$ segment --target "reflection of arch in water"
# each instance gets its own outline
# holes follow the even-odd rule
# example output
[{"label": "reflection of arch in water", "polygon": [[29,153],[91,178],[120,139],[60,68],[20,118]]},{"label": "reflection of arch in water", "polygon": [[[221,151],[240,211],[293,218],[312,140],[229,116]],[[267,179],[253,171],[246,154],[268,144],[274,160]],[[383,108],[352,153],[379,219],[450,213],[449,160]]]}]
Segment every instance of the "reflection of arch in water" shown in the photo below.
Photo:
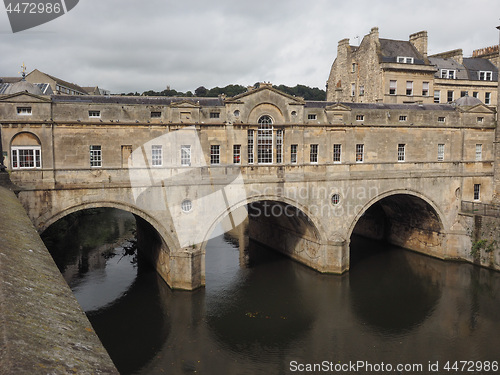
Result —
[{"label": "reflection of arch in water", "polygon": [[[89,314],[89,320],[107,351],[120,372],[126,369],[128,373],[134,373],[142,368],[145,364],[149,363],[162,348],[171,331],[172,323],[168,314],[164,311],[167,305],[160,295],[164,294],[166,289],[171,292],[161,278],[154,272],[150,271],[145,273],[138,272],[138,276],[125,294],[111,305]],[[124,341],[131,344],[123,345]]]},{"label": "reflection of arch in water", "polygon": [[[165,310],[168,304],[158,301],[168,287],[152,269],[139,261],[137,269],[137,275],[126,288],[118,290],[121,294],[114,299],[105,300],[99,307],[88,305],[87,315],[100,339],[113,361],[120,371],[131,373],[137,371],[150,361],[161,348],[171,330],[169,315]],[[75,237],[80,245],[76,250],[79,255],[89,256],[88,250],[92,248],[93,258],[93,271],[98,274],[102,273],[102,268],[107,267],[103,252],[103,246],[97,245],[106,242],[111,237],[117,236],[117,230],[123,236],[124,227],[107,226],[111,221],[108,215],[113,209],[97,211],[97,215],[84,216],[68,227],[64,234],[72,238],[71,244],[75,244]],[[57,215],[65,218],[68,211],[83,212],[82,207],[78,206]],[[100,240],[95,243],[90,243],[85,239],[89,236],[95,236]],[[68,253],[69,246],[63,242],[59,247],[63,252]],[[90,281],[90,291],[101,278],[97,277],[98,281]],[[63,264],[57,264],[61,267],[68,263],[66,259]],[[113,249],[118,244],[114,244],[109,247]],[[107,208],[108,204],[103,204],[102,208]],[[52,231],[49,225],[46,231]],[[78,259],[75,264],[81,264]],[[92,210],[96,207],[84,209]],[[124,258],[123,262],[130,261]],[[121,256],[116,254],[117,259]]]},{"label": "reflection of arch in water", "polygon": [[229,289],[224,289],[224,298],[220,298],[207,306],[206,315],[207,324],[210,333],[221,346],[230,352],[243,356],[247,356],[249,352],[254,354],[260,351],[259,361],[265,362],[268,355],[273,356],[276,352],[285,350],[303,337],[309,335],[311,328],[314,324],[315,317],[307,302],[308,296],[303,294],[305,290],[298,284],[301,280],[297,278],[297,264],[289,261],[281,255],[251,240],[249,245],[252,256],[267,258],[264,262],[245,270],[244,282],[234,282]]},{"label": "reflection of arch in water", "polygon": [[[349,271],[350,300],[352,311],[362,324],[367,324],[379,334],[403,334],[420,326],[431,316],[441,298],[440,269],[443,265],[437,261],[418,254],[402,251],[396,248],[391,251],[384,251],[356,265]],[[385,250],[389,245],[371,240],[365,240],[362,246],[370,247],[373,252],[382,246]]]}]

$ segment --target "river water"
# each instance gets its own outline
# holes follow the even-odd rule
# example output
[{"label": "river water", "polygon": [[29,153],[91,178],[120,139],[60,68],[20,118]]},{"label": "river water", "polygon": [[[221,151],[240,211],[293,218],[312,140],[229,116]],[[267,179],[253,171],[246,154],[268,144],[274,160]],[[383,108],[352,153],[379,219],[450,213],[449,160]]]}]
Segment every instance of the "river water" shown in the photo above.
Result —
[{"label": "river water", "polygon": [[42,237],[121,374],[283,374],[302,373],[353,374],[376,373],[415,374],[499,374],[500,347],[500,273],[463,263],[445,262],[389,245],[359,238],[352,239],[352,268],[346,275],[323,275],[253,242],[242,252],[229,237],[219,236],[209,241],[206,253],[206,287],[192,292],[172,291],[151,268],[123,252],[133,243],[135,222],[133,216],[118,210],[107,209],[75,215],[49,229]]}]

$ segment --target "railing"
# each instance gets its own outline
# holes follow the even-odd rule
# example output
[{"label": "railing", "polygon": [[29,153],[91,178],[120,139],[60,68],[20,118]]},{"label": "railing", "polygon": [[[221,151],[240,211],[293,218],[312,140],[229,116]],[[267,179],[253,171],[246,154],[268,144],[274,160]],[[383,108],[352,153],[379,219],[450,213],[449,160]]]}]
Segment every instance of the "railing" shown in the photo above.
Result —
[{"label": "railing", "polygon": [[488,216],[496,217],[500,217],[500,205],[494,204],[487,204],[478,202],[462,201],[461,204],[461,210],[463,213]]}]

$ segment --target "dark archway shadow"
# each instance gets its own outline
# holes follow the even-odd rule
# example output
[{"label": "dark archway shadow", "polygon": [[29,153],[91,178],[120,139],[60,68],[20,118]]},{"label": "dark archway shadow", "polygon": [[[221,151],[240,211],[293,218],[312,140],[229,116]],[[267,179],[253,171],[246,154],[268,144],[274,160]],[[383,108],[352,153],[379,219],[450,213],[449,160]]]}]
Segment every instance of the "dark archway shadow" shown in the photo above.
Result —
[{"label": "dark archway shadow", "polygon": [[[115,208],[98,208],[78,211],[70,214],[57,221],[44,231],[41,236],[60,271],[70,287],[78,294],[76,290],[86,283],[90,286],[81,296],[84,309],[94,329],[120,373],[133,373],[149,362],[160,349],[170,333],[170,321],[161,300],[164,288],[168,288],[154,270],[143,254],[131,253],[127,256],[120,249],[128,244],[135,245],[136,232],[140,232],[147,240],[142,243],[142,252],[148,251],[147,246],[161,241],[160,237],[149,223],[137,216]],[[114,264],[134,263],[128,267],[113,268],[108,262],[108,258],[113,258]],[[109,276],[121,279],[107,284],[100,282]],[[98,303],[89,303],[94,298]],[[110,274],[109,267],[113,269]]]},{"label": "dark archway shadow", "polygon": [[351,302],[354,312],[361,322],[369,324],[375,331],[386,334],[401,334],[417,327],[428,318],[441,298],[441,288],[438,282],[440,272],[430,264],[438,261],[425,256],[410,256],[403,248],[407,248],[424,253],[430,248],[441,246],[441,234],[443,226],[438,215],[431,205],[420,198],[412,195],[397,194],[383,198],[376,202],[361,216],[353,230],[350,247],[351,266],[349,273],[349,280],[351,292]]}]

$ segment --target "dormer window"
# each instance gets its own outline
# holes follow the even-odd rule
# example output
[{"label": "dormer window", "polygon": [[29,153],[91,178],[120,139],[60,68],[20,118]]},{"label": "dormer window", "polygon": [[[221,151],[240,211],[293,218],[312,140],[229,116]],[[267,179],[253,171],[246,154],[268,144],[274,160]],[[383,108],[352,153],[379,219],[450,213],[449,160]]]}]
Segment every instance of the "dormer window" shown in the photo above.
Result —
[{"label": "dormer window", "polygon": [[398,56],[397,58],[397,62],[399,63],[412,64],[414,63],[414,59],[415,58],[411,57]]},{"label": "dormer window", "polygon": [[445,69],[441,69],[440,79],[441,78],[452,79],[456,79],[456,70]]},{"label": "dormer window", "polygon": [[480,71],[479,74],[479,80],[492,81],[492,71]]}]

